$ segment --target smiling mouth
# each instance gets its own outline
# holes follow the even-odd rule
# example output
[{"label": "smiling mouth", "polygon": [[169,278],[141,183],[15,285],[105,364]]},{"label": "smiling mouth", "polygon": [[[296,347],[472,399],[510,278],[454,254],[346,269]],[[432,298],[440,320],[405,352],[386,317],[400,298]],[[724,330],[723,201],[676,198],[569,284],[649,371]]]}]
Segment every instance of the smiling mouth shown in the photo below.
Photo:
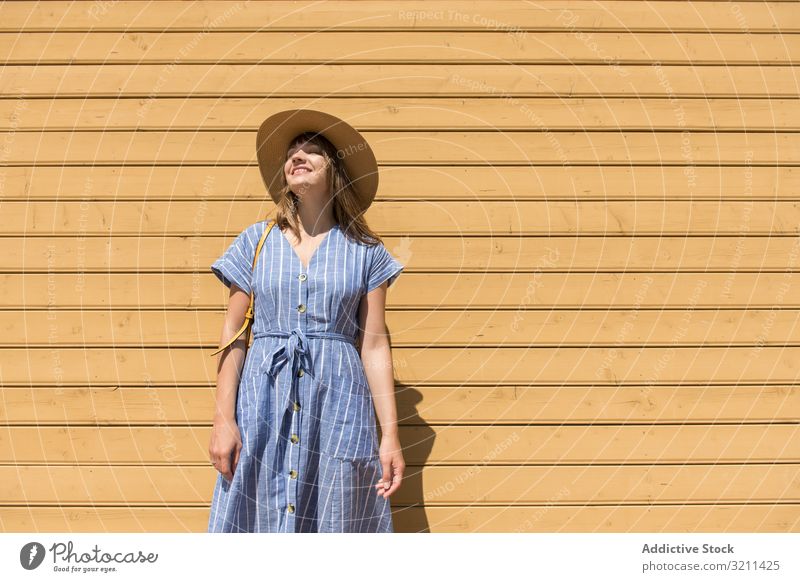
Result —
[{"label": "smiling mouth", "polygon": [[292,171],[292,175],[294,175],[298,173],[305,172],[307,173],[311,171],[309,169],[304,167],[299,167],[301,168],[297,168]]}]

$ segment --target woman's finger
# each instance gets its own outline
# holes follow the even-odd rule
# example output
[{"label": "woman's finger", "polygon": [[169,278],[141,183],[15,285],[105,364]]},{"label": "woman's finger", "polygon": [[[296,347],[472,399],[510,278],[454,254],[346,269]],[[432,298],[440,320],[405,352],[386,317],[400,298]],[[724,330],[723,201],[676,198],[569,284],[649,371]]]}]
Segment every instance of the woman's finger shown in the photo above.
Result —
[{"label": "woman's finger", "polygon": [[379,494],[383,491],[387,489],[392,477],[392,458],[381,462],[382,470],[382,475],[380,480],[375,486]]},{"label": "woman's finger", "polygon": [[220,472],[227,481],[232,481],[232,474],[230,468],[230,463],[228,460],[222,459],[217,467]]},{"label": "woman's finger", "polygon": [[385,497],[391,496],[400,486],[402,482],[403,477],[402,472],[402,468],[394,467],[392,481],[388,489],[385,493]]},{"label": "woman's finger", "polygon": [[392,469],[390,473],[391,477],[382,479],[376,487],[377,493],[385,498],[391,496],[401,485],[403,476],[404,464],[395,457],[391,461]]},{"label": "woman's finger", "polygon": [[232,465],[232,473],[235,472],[236,468],[238,465],[240,454],[241,447],[237,444],[237,445],[234,452],[234,457]]}]

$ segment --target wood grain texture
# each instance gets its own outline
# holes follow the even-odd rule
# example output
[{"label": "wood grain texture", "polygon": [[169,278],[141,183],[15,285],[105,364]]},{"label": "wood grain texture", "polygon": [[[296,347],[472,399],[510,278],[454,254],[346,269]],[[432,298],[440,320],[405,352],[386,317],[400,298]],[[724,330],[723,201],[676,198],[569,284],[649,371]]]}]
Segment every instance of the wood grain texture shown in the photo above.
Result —
[{"label": "wood grain texture", "polygon": [[[538,273],[531,267],[527,272],[485,274],[472,272],[450,273],[407,273],[387,292],[387,306],[396,309],[420,309],[449,312],[462,309],[511,310],[514,314],[502,336],[516,342],[531,343],[531,337],[520,335],[521,324],[530,310],[626,308],[679,309],[693,313],[699,308],[779,310],[785,308],[800,309],[800,298],[788,291],[800,284],[797,272],[705,273]],[[0,275],[0,299],[11,309],[155,309],[220,309],[228,299],[228,290],[209,277],[170,273],[158,274],[61,274],[33,273]],[[58,338],[62,334],[57,311],[52,316],[52,332]],[[768,332],[774,315],[761,322]]]},{"label": "wood grain texture", "polygon": [[[393,347],[392,360],[396,381],[402,384],[418,385],[430,383],[449,386],[534,383],[565,386],[593,384],[606,385],[635,384],[658,385],[681,384],[783,384],[795,382],[798,376],[797,362],[800,357],[800,346],[761,347],[661,346],[649,344],[645,347],[582,346],[482,347]],[[101,385],[140,385],[145,382],[174,385],[214,382],[218,359],[210,357],[211,345],[205,350],[167,346],[148,348],[104,347],[74,348],[64,347],[35,349],[9,348],[4,351],[9,362],[4,368],[4,385],[13,386],[59,382],[66,386],[81,386],[87,381]]]},{"label": "wood grain texture", "polygon": [[[376,201],[367,212],[372,221],[385,201],[439,203],[453,200],[473,202],[508,201],[522,202],[535,201],[584,203],[588,201],[656,201],[670,203],[679,200],[714,200],[721,211],[727,206],[722,201],[766,202],[797,201],[800,190],[800,168],[789,166],[754,166],[745,158],[740,165],[683,167],[679,166],[537,165],[504,166],[502,170],[486,166],[402,165],[380,167],[380,187]],[[225,234],[232,236],[245,217],[238,214],[240,207],[248,207],[247,219],[252,218],[252,204],[258,202],[264,218],[272,206],[265,203],[264,186],[256,165],[252,161],[240,166],[199,165],[195,166],[60,166],[20,165],[3,168],[6,178],[4,189],[10,201],[81,202],[84,206],[84,217],[92,216],[95,203],[112,201],[119,203],[134,200],[142,202],[168,201],[173,204],[190,202],[192,214],[198,217],[191,234],[200,237],[208,234],[208,221],[214,219],[205,204],[212,201],[225,202],[230,219],[225,221]],[[3,234],[13,233],[13,223],[2,222]],[[739,207],[744,222],[744,208],[751,209],[749,205]],[[394,220],[404,219],[405,212]],[[382,223],[384,229],[393,227]],[[494,232],[498,236],[508,233]]]},{"label": "wood grain texture", "polygon": [[[653,532],[674,533],[788,533],[800,518],[800,504],[681,504],[613,506],[571,505],[561,507],[549,504],[481,507],[477,505],[432,507],[414,506],[393,506],[393,520],[397,531],[443,533],[500,532],[537,533],[649,533]],[[147,506],[64,506],[0,506],[0,530],[5,532],[26,531],[49,532],[83,532],[184,533],[204,531],[208,523],[208,509],[206,505],[161,507]]]},{"label": "wood grain texture", "polygon": [[598,97],[681,98],[797,98],[800,67],[793,65],[664,65],[658,68],[654,63],[624,65],[624,75],[605,64],[573,64],[565,61],[558,64],[518,64],[514,65],[402,63],[340,64],[128,64],[110,65],[88,64],[39,66],[23,65],[6,68],[0,76],[0,90],[4,95],[31,98],[120,97],[138,100],[137,115],[147,119],[156,98],[246,97],[263,99],[263,95],[314,98],[320,96],[356,97],[382,100],[384,106],[393,106],[395,97],[427,97],[434,96],[508,99],[538,96],[568,98]]},{"label": "wood grain texture", "polygon": [[[364,136],[381,162],[388,165],[518,165],[555,164],[652,165],[658,163],[670,165],[796,165],[800,164],[800,133],[722,133],[718,134],[677,132],[642,133],[596,132],[564,132],[557,135],[536,131],[503,135],[496,132],[374,132],[364,131]],[[187,135],[182,132],[53,132],[16,132],[12,140],[8,132],[0,132],[0,140],[14,142],[7,155],[8,164],[79,165],[90,163],[102,165],[137,164],[177,165],[246,164],[253,160],[255,132],[193,132]]]},{"label": "wood grain texture", "polygon": [[[477,131],[529,131],[532,124],[551,131],[646,130],[737,132],[746,126],[749,132],[797,131],[800,127],[796,99],[749,99],[744,103],[736,98],[691,99],[678,97],[642,99],[605,97],[564,99],[545,97],[522,97],[516,100],[498,99],[431,97],[397,97],[390,106],[368,98],[345,98],[324,96],[312,98],[271,97],[266,104],[262,98],[193,98],[189,101],[161,98],[150,100],[144,117],[140,115],[141,103],[134,99],[30,99],[22,97],[0,100],[0,129],[46,131],[59,130],[130,131],[138,129],[170,131],[255,131],[265,116],[282,110],[296,108],[318,108],[352,121],[360,131],[400,131],[410,127],[432,131],[472,130]],[[102,170],[87,168],[86,172]],[[386,192],[382,181],[381,191]]]},{"label": "wood grain texture", "polygon": [[[691,425],[744,423],[783,423],[787,426],[797,421],[800,408],[800,389],[793,385],[719,386],[586,386],[554,387],[525,384],[502,386],[397,386],[398,419],[401,425],[422,435],[432,434],[437,425],[497,427],[518,426],[527,431],[538,425],[618,425],[617,429],[629,430],[626,423],[641,426],[681,423]],[[156,415],[159,426],[171,428],[209,426],[214,411],[214,387],[173,387],[149,384],[136,386],[76,387],[46,386],[6,388],[3,394],[5,406],[0,407],[0,421],[6,427],[134,427],[146,428]]]},{"label": "wood grain texture", "polygon": [[[531,346],[588,346],[587,337],[591,339],[590,345],[643,346],[648,344],[686,346],[783,346],[797,343],[797,328],[800,323],[800,312],[796,309],[730,309],[723,311],[707,307],[694,311],[690,319],[682,309],[665,310],[650,307],[627,309],[549,309],[545,306],[531,307],[523,313],[513,311],[470,308],[443,311],[396,307],[392,305],[386,315],[387,327],[393,332],[392,345],[396,347],[419,347],[433,344],[444,347],[486,346],[522,347]],[[76,348],[92,344],[99,346],[110,343],[120,347],[154,347],[167,346],[201,349],[217,341],[217,331],[223,322],[223,314],[209,311],[182,311],[178,310],[144,311],[119,309],[111,311],[80,310],[61,310],[56,317],[61,346]],[[49,345],[53,313],[30,310],[23,322],[15,312],[0,312],[0,327],[4,332],[0,345],[7,347],[24,344],[32,348],[41,348]],[[86,330],[92,330],[91,340],[86,337]]]},{"label": "wood grain texture", "polygon": [[61,1],[48,2],[46,8],[39,3],[27,1],[5,3],[0,11],[0,29],[12,31],[130,30],[141,31],[163,30],[165,21],[170,23],[170,30],[233,30],[245,32],[259,29],[255,23],[267,23],[272,30],[317,31],[321,29],[344,30],[401,30],[484,31],[488,28],[513,25],[523,31],[562,30],[567,27],[577,30],[645,31],[650,30],[741,31],[743,27],[752,32],[800,32],[800,20],[790,0],[736,2],[736,9],[715,1],[686,2],[680,1],[550,1],[523,5],[513,0],[460,0],[457,7],[445,0],[422,0],[398,2],[374,1],[359,1],[359,14],[363,17],[355,21],[337,2],[304,5],[300,10],[294,1],[277,1],[257,3],[205,1],[201,10],[186,10],[181,1],[159,1],[159,11],[154,13],[148,1],[132,1],[112,7],[88,1],[69,2]]},{"label": "wood grain texture", "polygon": [[[645,237],[714,235],[747,237],[751,235],[792,236],[795,246],[800,228],[800,201],[688,201],[678,200],[644,201],[633,204],[629,201],[487,201],[474,199],[462,201],[424,202],[381,201],[373,203],[365,216],[379,233],[386,236],[406,234],[396,246],[399,259],[408,259],[413,253],[415,236],[422,235],[457,238],[472,235],[511,237],[524,235],[553,236],[641,236]],[[267,217],[275,206],[262,200],[235,203],[217,202],[98,202],[90,204],[76,201],[42,202],[8,202],[4,204],[5,221],[0,228],[0,235],[23,235],[45,237],[68,234],[79,229],[82,236],[102,236],[153,237],[168,234],[191,237],[193,245],[204,235],[228,235],[232,239],[239,230]],[[120,254],[137,256],[138,248],[125,245]],[[569,255],[562,257],[554,252],[553,261],[569,260]],[[218,252],[225,251],[225,246],[218,246]]]},{"label": "wood grain texture", "polygon": [[[410,465],[460,465],[473,463],[527,465],[596,464],[637,464],[646,463],[669,464],[800,462],[800,429],[796,425],[751,425],[691,426],[512,426],[506,427],[492,426],[405,426],[400,432],[406,462]],[[90,464],[207,465],[210,427],[173,427],[165,424],[159,427],[105,427],[100,431],[93,427],[20,427],[0,429],[0,459],[13,459],[18,464],[42,464],[55,465]],[[423,419],[427,418],[424,401],[419,404]],[[160,414],[157,401],[152,401],[154,414]],[[457,398],[457,391],[451,391],[450,398]]]},{"label": "wood grain texture", "polygon": [[[559,505],[581,503],[648,504],[703,503],[800,503],[800,485],[796,480],[798,464],[753,464],[728,464],[643,466],[489,466],[481,465],[408,467],[404,475],[404,484],[392,497],[393,504],[406,505],[421,502],[431,506],[476,504],[515,505],[541,504],[558,499]],[[14,467],[0,466],[0,494],[7,504],[48,505],[55,501],[67,505],[200,505],[210,499],[217,473],[213,467],[173,466],[109,466],[105,465],[53,466],[18,465]]]},{"label": "wood grain texture", "polygon": [[454,31],[447,33],[420,31],[341,32],[328,30],[304,36],[301,50],[295,32],[259,31],[244,35],[238,32],[215,31],[200,35],[192,32],[93,32],[89,34],[76,32],[26,32],[24,36],[5,35],[0,37],[0,50],[5,64],[92,64],[171,63],[181,53],[181,64],[260,63],[266,54],[271,62],[287,64],[324,63],[450,63],[525,64],[569,62],[575,64],[612,63],[616,66],[654,62],[665,64],[791,65],[800,63],[800,35],[778,34],[737,35],[666,32],[619,33],[615,32],[572,33],[559,31],[530,34],[519,32]]}]

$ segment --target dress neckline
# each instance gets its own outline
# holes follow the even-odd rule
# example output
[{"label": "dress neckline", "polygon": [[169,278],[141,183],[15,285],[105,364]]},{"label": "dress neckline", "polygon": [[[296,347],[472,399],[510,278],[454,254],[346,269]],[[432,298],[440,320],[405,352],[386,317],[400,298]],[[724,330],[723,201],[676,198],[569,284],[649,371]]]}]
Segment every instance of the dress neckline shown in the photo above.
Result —
[{"label": "dress neckline", "polygon": [[304,265],[302,261],[292,245],[280,227],[278,229],[282,238],[286,243],[293,257],[300,265],[307,273],[321,248],[326,244],[333,231],[339,227],[338,222],[327,231],[327,232],[320,243],[319,243],[310,256],[308,265]]}]

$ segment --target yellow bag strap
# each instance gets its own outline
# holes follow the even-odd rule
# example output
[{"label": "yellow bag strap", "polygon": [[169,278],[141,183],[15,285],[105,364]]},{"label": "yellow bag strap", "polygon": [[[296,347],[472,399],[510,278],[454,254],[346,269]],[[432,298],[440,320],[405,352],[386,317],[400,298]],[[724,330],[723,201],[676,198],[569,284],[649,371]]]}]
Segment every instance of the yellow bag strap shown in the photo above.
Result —
[{"label": "yellow bag strap", "polygon": [[[245,342],[245,349],[249,345],[250,327],[254,318],[254,309],[253,311],[254,297],[251,283],[250,297],[250,301],[242,327],[225,345],[221,346],[211,354],[213,356],[221,352],[231,345],[235,341],[246,331]],[[253,260],[252,268],[254,273],[257,260],[260,254],[261,249],[271,228],[275,225],[275,220],[272,219],[268,221],[267,226],[262,234],[257,246]]]}]

